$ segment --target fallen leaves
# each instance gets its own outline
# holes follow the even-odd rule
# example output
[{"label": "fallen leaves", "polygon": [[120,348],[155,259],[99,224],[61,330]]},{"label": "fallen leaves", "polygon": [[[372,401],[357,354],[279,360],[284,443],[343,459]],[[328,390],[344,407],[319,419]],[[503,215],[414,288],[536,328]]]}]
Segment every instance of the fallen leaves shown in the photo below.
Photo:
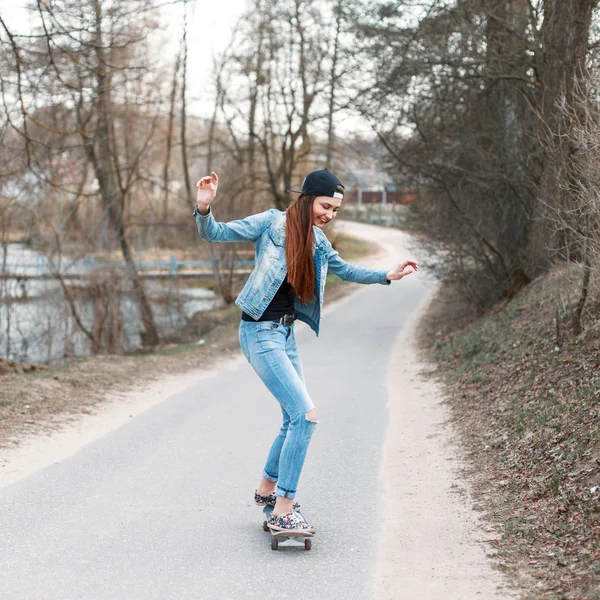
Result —
[{"label": "fallen leaves", "polygon": [[[591,334],[569,339],[557,347],[553,319],[555,315],[552,295],[558,285],[565,294],[564,281],[553,273],[520,292],[518,307],[492,311],[461,329],[433,337],[424,332],[423,341],[437,361],[438,371],[445,380],[456,426],[460,431],[465,450],[473,466],[472,477],[478,504],[486,513],[489,525],[504,533],[495,545],[505,566],[516,567],[521,587],[529,592],[531,598],[562,598],[569,600],[596,598],[600,595],[600,461],[599,406],[600,380],[598,376],[600,345],[598,337]],[[430,320],[435,322],[435,331],[449,332],[451,325],[444,322],[445,316],[458,320],[445,309],[444,300],[453,294],[446,284],[432,306]],[[569,337],[569,324],[566,319],[560,326],[564,336]],[[435,348],[430,348],[429,339],[436,339]]]}]

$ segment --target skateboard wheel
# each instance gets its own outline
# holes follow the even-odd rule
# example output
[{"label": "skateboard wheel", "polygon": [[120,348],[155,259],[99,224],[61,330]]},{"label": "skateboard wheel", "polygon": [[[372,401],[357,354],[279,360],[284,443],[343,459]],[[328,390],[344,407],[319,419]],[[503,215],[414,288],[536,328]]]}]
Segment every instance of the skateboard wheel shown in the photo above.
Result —
[{"label": "skateboard wheel", "polygon": [[267,524],[267,521],[264,521],[263,524],[263,529],[265,532],[269,532],[270,530]]},{"label": "skateboard wheel", "polygon": [[278,550],[278,539],[275,537],[273,537],[271,541],[271,546],[272,550]]},{"label": "skateboard wheel", "polygon": [[306,538],[304,542],[304,546],[306,551],[312,550],[311,549],[312,545],[312,541],[310,538]]}]

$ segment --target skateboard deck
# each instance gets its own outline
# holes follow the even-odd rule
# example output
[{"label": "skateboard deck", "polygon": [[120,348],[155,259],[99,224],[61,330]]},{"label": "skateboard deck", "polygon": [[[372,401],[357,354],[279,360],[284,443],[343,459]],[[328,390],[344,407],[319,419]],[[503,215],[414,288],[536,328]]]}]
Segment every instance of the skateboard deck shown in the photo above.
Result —
[{"label": "skateboard deck", "polygon": [[290,547],[302,548],[306,550],[311,550],[312,542],[311,538],[315,535],[310,531],[276,531],[268,527],[266,518],[267,520],[272,512],[274,507],[270,506],[265,506],[263,512],[265,516],[265,520],[263,523],[263,530],[271,533],[271,548],[274,550],[278,550],[279,548]]}]

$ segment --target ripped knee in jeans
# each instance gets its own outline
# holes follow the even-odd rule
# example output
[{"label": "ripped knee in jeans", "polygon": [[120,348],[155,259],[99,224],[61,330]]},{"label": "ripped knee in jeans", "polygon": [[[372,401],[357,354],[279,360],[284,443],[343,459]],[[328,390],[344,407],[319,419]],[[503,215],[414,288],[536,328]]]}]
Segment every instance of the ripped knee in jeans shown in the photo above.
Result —
[{"label": "ripped knee in jeans", "polygon": [[318,423],[316,408],[311,410],[305,414],[305,419],[310,422],[316,424]]}]

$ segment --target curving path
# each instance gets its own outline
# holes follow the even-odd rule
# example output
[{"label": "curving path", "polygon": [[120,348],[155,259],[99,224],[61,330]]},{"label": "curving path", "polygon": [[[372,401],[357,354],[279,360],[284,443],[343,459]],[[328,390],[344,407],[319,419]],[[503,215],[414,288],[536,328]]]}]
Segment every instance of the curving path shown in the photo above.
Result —
[{"label": "curving path", "polygon": [[[319,340],[307,327],[298,327],[298,339],[308,384],[321,420],[312,441],[300,487],[306,515],[319,528],[311,552],[270,550],[270,535],[262,531],[262,513],[252,502],[252,494],[269,445],[278,428],[279,409],[248,365],[238,358],[228,370],[200,380],[190,377],[187,386],[85,445],[85,434],[72,454],[0,489],[0,598],[17,599],[147,600],[277,598],[460,600],[511,597],[485,557],[484,530],[469,510],[468,495],[455,493],[464,487],[440,391],[419,374],[423,366],[416,360],[413,343],[416,315],[424,307],[433,285],[422,271],[388,287],[371,285],[326,312]],[[407,256],[407,236],[397,231],[343,222],[340,227],[383,243],[390,256],[377,258],[375,264],[384,268]]]}]

